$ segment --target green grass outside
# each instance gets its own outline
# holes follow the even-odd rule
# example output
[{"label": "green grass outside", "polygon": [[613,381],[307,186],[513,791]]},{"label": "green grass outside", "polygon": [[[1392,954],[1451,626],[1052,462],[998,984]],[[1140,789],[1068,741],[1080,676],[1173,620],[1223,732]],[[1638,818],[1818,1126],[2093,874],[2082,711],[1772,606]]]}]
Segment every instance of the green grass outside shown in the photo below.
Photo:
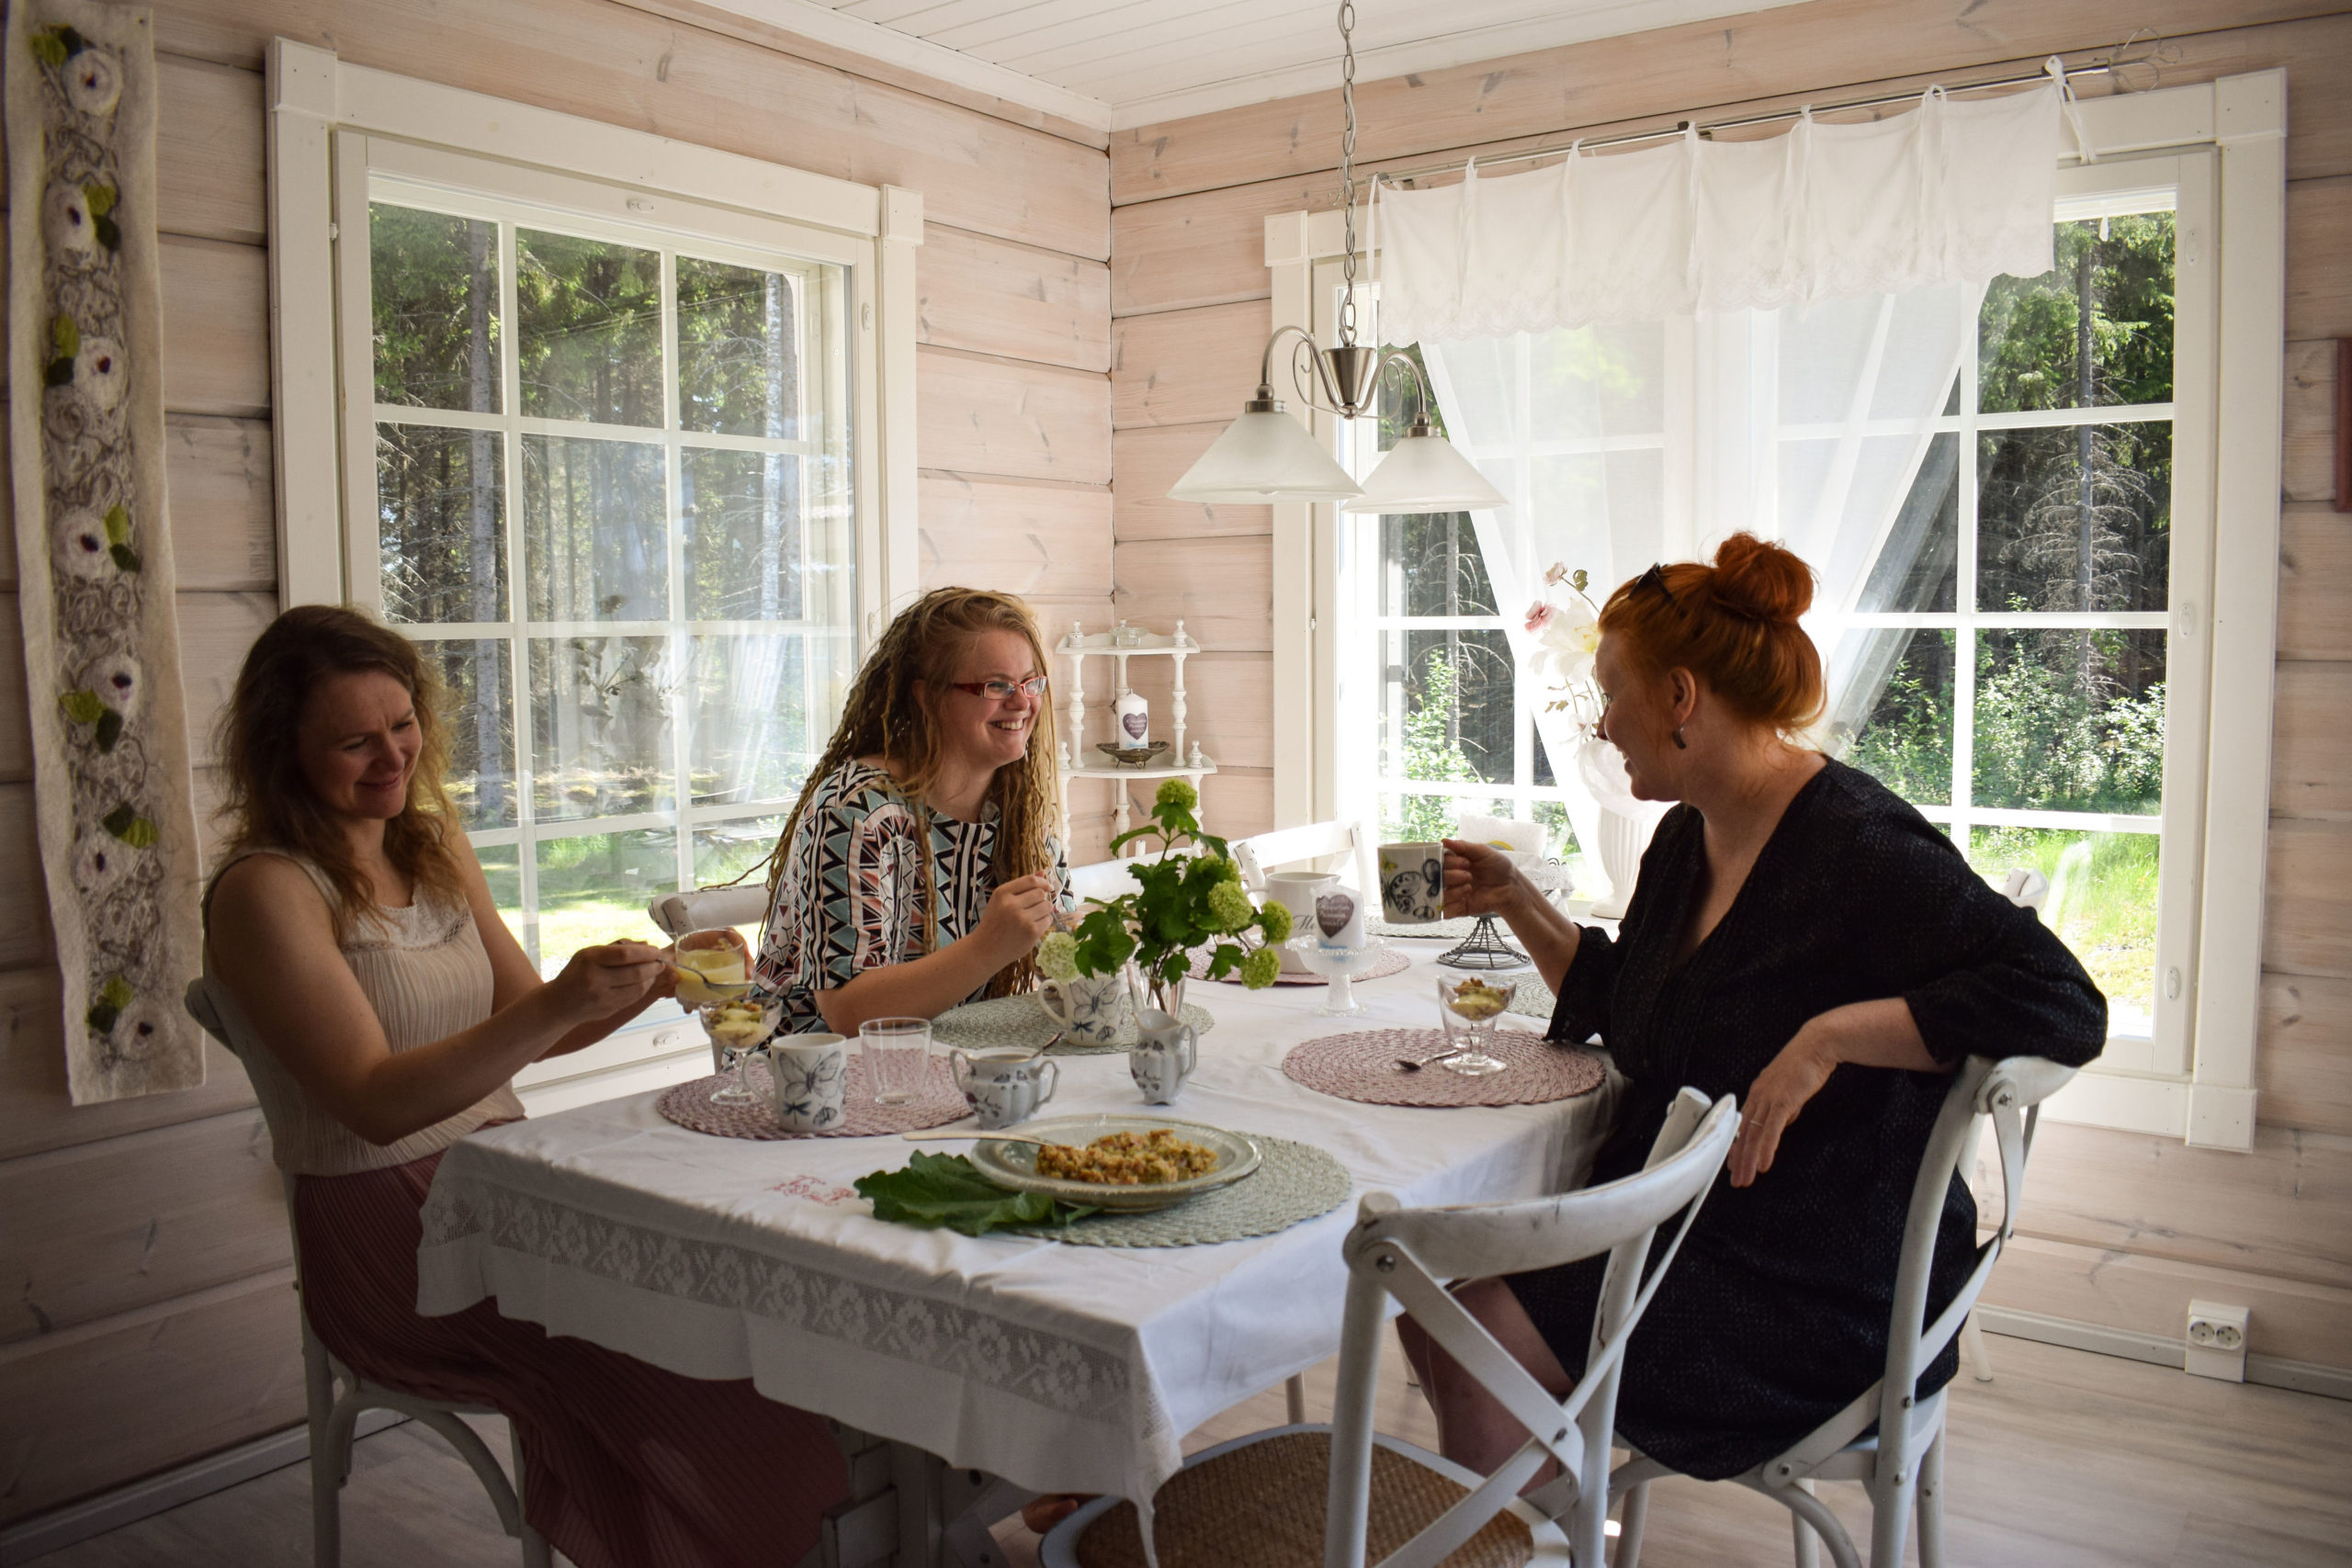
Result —
[{"label": "green grass outside", "polygon": [[2030,866],[2050,878],[2053,886],[2045,919],[2078,958],[2110,1002],[2111,1028],[2120,1034],[2143,1032],[2154,1011],[2159,840],[2153,834],[1979,827],[1971,830],[1970,863],[1997,887],[2011,869]]}]

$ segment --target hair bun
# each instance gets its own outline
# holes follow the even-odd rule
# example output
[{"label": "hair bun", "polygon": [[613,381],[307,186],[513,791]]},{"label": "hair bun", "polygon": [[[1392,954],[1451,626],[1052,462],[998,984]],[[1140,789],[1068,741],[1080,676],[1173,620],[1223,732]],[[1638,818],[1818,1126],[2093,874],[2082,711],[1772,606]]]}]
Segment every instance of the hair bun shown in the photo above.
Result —
[{"label": "hair bun", "polygon": [[1778,544],[1744,532],[1731,536],[1721,544],[1714,557],[1712,596],[1723,609],[1765,623],[1795,623],[1811,605],[1815,587],[1812,570],[1798,556]]}]

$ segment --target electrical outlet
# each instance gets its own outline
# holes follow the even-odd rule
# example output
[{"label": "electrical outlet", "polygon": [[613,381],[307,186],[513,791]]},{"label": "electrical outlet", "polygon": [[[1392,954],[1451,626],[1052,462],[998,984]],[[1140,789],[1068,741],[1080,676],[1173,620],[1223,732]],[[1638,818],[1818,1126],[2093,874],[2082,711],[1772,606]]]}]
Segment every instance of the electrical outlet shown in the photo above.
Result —
[{"label": "electrical outlet", "polygon": [[2245,1382],[2246,1346],[2249,1308],[2239,1305],[2194,1300],[2188,1304],[2185,1370],[2191,1374],[2240,1382]]}]

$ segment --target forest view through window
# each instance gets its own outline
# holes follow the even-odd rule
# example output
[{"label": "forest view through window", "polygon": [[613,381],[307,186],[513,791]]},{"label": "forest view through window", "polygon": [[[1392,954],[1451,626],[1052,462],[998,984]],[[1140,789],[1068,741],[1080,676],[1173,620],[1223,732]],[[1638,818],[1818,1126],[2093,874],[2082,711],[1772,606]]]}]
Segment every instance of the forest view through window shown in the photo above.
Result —
[{"label": "forest view through window", "polygon": [[646,231],[400,186],[378,178],[370,206],[379,592],[384,618],[418,642],[447,687],[452,792],[500,905],[534,962],[551,974],[578,947],[642,928],[651,895],[729,878],[764,855],[832,722],[854,655],[854,562],[842,266]]}]

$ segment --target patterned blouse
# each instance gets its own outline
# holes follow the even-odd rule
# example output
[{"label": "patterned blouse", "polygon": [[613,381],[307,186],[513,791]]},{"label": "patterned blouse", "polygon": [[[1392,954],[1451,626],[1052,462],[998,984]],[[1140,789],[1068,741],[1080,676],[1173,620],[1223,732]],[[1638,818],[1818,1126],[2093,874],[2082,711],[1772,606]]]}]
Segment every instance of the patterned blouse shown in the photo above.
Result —
[{"label": "patterned blouse", "polygon": [[[797,827],[766,919],[757,962],[757,978],[784,999],[786,1032],[821,1031],[826,1027],[816,1000],[818,990],[842,987],[866,969],[911,961],[931,953],[919,815],[883,769],[853,758],[819,784]],[[989,802],[984,820],[967,823],[932,814],[929,844],[937,897],[937,949],[976,931],[997,884],[992,873],[996,807]],[[1057,880],[1066,889],[1069,868],[1059,840],[1048,835],[1047,844]],[[985,996],[985,984],[967,1000]]]}]

